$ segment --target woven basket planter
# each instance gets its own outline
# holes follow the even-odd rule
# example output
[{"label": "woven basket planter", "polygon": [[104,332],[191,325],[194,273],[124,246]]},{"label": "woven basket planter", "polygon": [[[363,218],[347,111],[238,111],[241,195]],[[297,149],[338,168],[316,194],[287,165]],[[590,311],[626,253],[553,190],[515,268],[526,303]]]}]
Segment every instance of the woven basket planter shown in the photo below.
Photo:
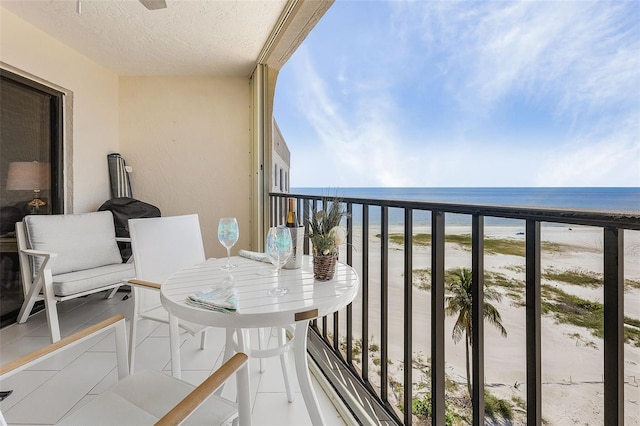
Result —
[{"label": "woven basket planter", "polygon": [[338,257],[338,253],[330,255],[313,255],[313,261],[314,279],[321,281],[328,281],[332,279],[335,273],[335,268]]}]

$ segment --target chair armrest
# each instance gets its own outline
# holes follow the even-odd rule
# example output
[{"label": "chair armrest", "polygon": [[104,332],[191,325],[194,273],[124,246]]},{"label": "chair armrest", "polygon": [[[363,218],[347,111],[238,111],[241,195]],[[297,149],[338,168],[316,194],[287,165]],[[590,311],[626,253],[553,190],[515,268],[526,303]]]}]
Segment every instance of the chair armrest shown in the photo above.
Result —
[{"label": "chair armrest", "polygon": [[160,284],[153,282],[146,281],[135,279],[131,279],[127,281],[128,284],[140,287],[146,288],[155,289],[159,290],[161,288],[161,284]]},{"label": "chair armrest", "polygon": [[55,352],[75,343],[79,343],[110,327],[116,327],[118,322],[121,322],[122,329],[124,332],[125,320],[124,315],[119,314],[94,325],[75,333],[56,342],[0,366],[0,378],[10,373],[15,373],[24,369],[35,363],[55,354]]},{"label": "chair armrest", "polygon": [[53,258],[57,256],[57,253],[38,250],[30,249],[22,249],[21,252],[27,255],[36,257]]},{"label": "chair armrest", "polygon": [[225,363],[203,382],[191,392],[180,402],[157,422],[154,426],[166,426],[179,424],[185,420],[223,384],[235,373],[247,363],[248,357],[245,353],[237,353]]}]

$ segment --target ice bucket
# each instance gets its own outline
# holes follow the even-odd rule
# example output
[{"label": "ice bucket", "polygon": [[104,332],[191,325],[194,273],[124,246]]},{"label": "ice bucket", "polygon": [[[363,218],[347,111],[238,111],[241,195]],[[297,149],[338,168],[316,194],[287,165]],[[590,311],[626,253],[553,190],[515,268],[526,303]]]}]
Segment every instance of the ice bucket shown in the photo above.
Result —
[{"label": "ice bucket", "polygon": [[303,253],[304,243],[304,229],[303,225],[298,227],[293,227],[287,228],[291,231],[292,247],[292,253],[287,262],[283,267],[285,269],[296,269],[301,268],[302,264]]}]

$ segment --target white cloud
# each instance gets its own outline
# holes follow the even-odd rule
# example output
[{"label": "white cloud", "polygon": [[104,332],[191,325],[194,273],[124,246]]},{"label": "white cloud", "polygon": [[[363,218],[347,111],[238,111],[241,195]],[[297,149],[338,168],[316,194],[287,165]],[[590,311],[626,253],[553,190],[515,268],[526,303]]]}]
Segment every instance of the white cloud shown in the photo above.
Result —
[{"label": "white cloud", "polygon": [[[633,2],[449,2],[363,2],[360,7],[389,6],[391,21],[387,28],[353,20],[353,28],[332,28],[329,36],[332,49],[316,49],[303,43],[287,66],[295,77],[296,107],[308,126],[308,134],[295,137],[316,141],[316,145],[297,152],[297,142],[285,134],[292,151],[292,182],[294,186],[613,186],[640,185],[640,53],[640,8]],[[511,102],[525,104],[532,110],[515,117]],[[442,122],[432,118],[444,110]],[[344,43],[334,45],[341,36]]]},{"label": "white cloud", "polygon": [[637,94],[629,89],[638,89],[638,70],[640,66],[640,41],[638,25],[628,6],[634,5],[620,2],[557,2],[525,1],[521,2],[423,2],[421,13],[416,13],[416,3],[398,3],[394,17],[399,20],[398,26],[406,39],[412,38],[404,34],[412,30],[419,32],[427,54],[436,50],[443,53],[441,66],[448,70],[456,96],[462,104],[478,105],[478,101],[488,107],[515,92],[520,92],[533,98],[548,94],[556,95],[559,112],[574,113],[578,109],[601,106],[603,102],[616,102],[621,99],[637,99]]},{"label": "white cloud", "polygon": [[536,177],[536,186],[640,186],[640,115],[632,115],[620,121],[620,127],[608,135],[588,135],[559,147],[554,151],[550,153],[550,157],[541,166]]},{"label": "white cloud", "polygon": [[[299,90],[298,106],[302,111],[315,132],[323,147],[323,151],[331,153],[333,164],[322,178],[323,185],[350,186],[368,185],[375,186],[406,186],[411,183],[404,166],[406,155],[397,141],[401,139],[388,118],[395,114],[393,105],[381,90],[373,99],[371,98],[361,99],[347,107],[341,105],[333,99],[325,81],[318,75],[312,60],[305,48],[300,48],[294,70],[297,77]],[[316,164],[315,170],[326,169],[328,165]]]}]

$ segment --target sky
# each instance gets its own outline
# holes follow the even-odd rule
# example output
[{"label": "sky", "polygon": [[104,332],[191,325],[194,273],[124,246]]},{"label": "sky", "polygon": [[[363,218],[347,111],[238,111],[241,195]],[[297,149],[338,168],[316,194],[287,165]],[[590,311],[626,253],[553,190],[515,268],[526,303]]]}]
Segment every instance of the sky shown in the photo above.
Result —
[{"label": "sky", "polygon": [[291,187],[381,187],[640,186],[640,1],[436,1],[336,0],[278,74],[273,113],[291,152]]}]

